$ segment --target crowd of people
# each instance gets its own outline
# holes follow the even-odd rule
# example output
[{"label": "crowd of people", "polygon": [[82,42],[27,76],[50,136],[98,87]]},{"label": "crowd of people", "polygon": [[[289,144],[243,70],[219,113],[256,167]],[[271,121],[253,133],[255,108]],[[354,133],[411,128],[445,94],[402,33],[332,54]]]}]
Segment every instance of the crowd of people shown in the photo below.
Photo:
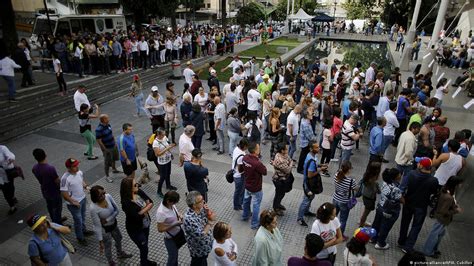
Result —
[{"label": "crowd of people", "polygon": [[[96,141],[103,152],[105,179],[112,184],[115,180],[108,172],[120,173],[115,162],[120,161],[124,178],[120,182],[120,204],[100,186],[88,186],[76,158],[68,158],[65,163],[67,170],[60,178],[41,148],[34,149],[33,154],[38,163],[32,169],[40,184],[51,221],[40,215],[30,216],[27,223],[35,233],[29,242],[28,253],[32,261],[40,265],[46,263],[71,265],[68,246],[61,242],[61,234],[71,233],[71,229],[63,225],[62,204],[64,200],[73,218],[74,233],[80,245],[88,245],[87,237],[94,235],[110,266],[116,263],[112,254],[112,238],[115,244],[119,260],[133,256],[121,248],[122,237],[116,218],[121,209],[125,214],[125,227],[128,235],[138,248],[141,265],[157,265],[149,257],[148,240],[153,221],[163,235],[168,257],[167,265],[178,265],[179,249],[187,243],[191,258],[191,265],[207,265],[208,256],[213,256],[216,265],[238,265],[239,251],[229,224],[219,220],[219,214],[213,211],[209,202],[209,171],[202,159],[201,143],[207,133],[218,156],[227,157],[232,168],[226,175],[227,180],[235,184],[235,191],[228,199],[244,221],[250,220],[250,228],[256,231],[252,265],[281,265],[285,241],[278,228],[278,217],[292,211],[283,206],[285,194],[291,191],[296,174],[302,176],[304,193],[294,223],[308,228],[305,217],[316,217],[309,234],[305,237],[304,256],[289,258],[288,265],[331,265],[335,263],[338,244],[347,242],[343,255],[345,265],[377,265],[376,260],[365,251],[369,241],[379,250],[390,249],[387,237],[401,214],[400,230],[397,244],[406,255],[401,261],[423,261],[425,256],[440,258],[439,244],[454,215],[462,210],[454,198],[472,143],[471,130],[466,129],[452,133],[446,125],[448,117],[443,116],[443,98],[449,91],[447,79],[442,78],[434,85],[432,72],[418,74],[402,82],[399,68],[385,74],[375,61],[367,66],[329,65],[327,60],[316,59],[298,64],[292,60],[286,64],[266,59],[261,69],[255,69],[255,57],[244,63],[236,55],[233,61],[221,71],[232,71],[233,77],[221,89],[214,63],[209,64],[207,86],[202,84],[190,60],[183,72],[185,83],[183,93],[176,92],[172,82],[166,83],[166,91],[163,96],[157,86],[152,86],[146,100],[139,74],[134,74],[130,94],[135,99],[137,116],[142,113],[150,119],[151,129],[146,152],[138,147],[133,132],[133,124],[124,122],[119,137],[114,133],[107,114],[103,114],[98,106],[90,103],[86,94],[87,88],[81,85],[74,94],[74,102],[78,115],[80,132],[88,144],[84,155],[90,160],[99,159],[92,151]],[[106,36],[79,36],[66,45],[62,39],[55,40],[59,47],[72,47],[81,63],[85,47],[112,42],[112,65],[118,70],[154,65],[150,52],[150,41],[165,45],[165,58],[193,58],[200,48],[202,54],[214,52],[208,49],[213,39],[208,36],[223,36],[231,42],[230,32],[212,30],[197,32],[185,30],[173,36],[156,35]],[[0,177],[2,191],[11,208],[9,214],[15,213],[14,178],[22,175],[13,153],[4,146],[0,146]],[[159,175],[156,195],[147,195],[140,187],[146,180],[146,165],[138,158],[141,151],[156,165]],[[271,209],[259,211],[263,196],[263,179],[270,171],[264,162],[266,158],[273,169],[272,181],[276,189]],[[365,137],[369,147],[366,170],[361,177],[354,176],[352,155]],[[332,202],[320,203],[316,213],[311,212],[311,204],[323,190],[322,177],[332,178],[334,187]],[[427,215],[434,217],[435,222],[421,252],[415,251],[414,247]],[[364,207],[354,236],[346,232],[347,221],[358,200]],[[187,193],[178,193],[170,178],[172,172],[180,172],[183,167]],[[96,56],[89,71],[108,71]],[[172,46],[168,54],[166,43],[189,37],[187,44]],[[395,167],[383,167],[391,159],[389,145],[395,146]],[[183,194],[188,208],[182,213],[176,206]],[[86,230],[85,216],[91,216],[93,230]],[[270,158],[263,157],[261,149],[270,146]],[[185,129],[178,139],[174,133],[179,126]],[[156,202],[160,202],[154,218],[150,213]],[[366,221],[373,210],[376,214],[372,224]],[[91,124],[93,118],[100,122],[94,131]],[[136,43],[135,50],[126,48],[129,42]],[[142,176],[135,177],[138,167],[142,167]],[[173,158],[173,148],[180,158]],[[199,37],[204,46],[197,45]],[[91,201],[88,207],[87,190]]]}]

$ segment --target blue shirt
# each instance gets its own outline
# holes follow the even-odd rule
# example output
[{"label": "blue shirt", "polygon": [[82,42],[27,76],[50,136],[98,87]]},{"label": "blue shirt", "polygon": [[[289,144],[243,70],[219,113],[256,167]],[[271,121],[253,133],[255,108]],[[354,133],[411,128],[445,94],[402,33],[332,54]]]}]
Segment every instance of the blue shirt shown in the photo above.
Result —
[{"label": "blue shirt", "polygon": [[115,139],[114,139],[111,126],[109,124],[105,125],[101,123],[97,126],[97,127],[95,131],[96,135],[96,139],[101,139],[102,142],[107,149],[110,149],[115,147]]},{"label": "blue shirt", "polygon": [[427,98],[427,96],[423,91],[419,91],[417,95],[419,97],[419,101],[424,105],[425,105],[425,102]]},{"label": "blue shirt", "polygon": [[[65,257],[67,252],[66,248],[62,245],[60,236],[58,232],[51,228],[48,228],[48,239],[44,240],[41,239],[34,233],[29,242],[28,247],[28,255],[31,257],[40,257],[48,261],[48,265],[58,265]],[[60,225],[51,222],[51,226],[55,227],[59,227]],[[41,251],[41,257],[40,255],[40,249]]]},{"label": "blue shirt", "polygon": [[132,162],[136,160],[135,141],[134,135],[132,134],[129,135],[123,134],[119,137],[118,143],[118,147],[120,156],[120,160],[124,162],[127,160],[123,157],[121,151],[124,150],[127,155],[128,159]]},{"label": "blue shirt", "polygon": [[407,113],[405,109],[405,108],[410,106],[409,102],[408,101],[405,97],[400,97],[399,101],[398,102],[397,110],[396,115],[397,119],[406,119]]},{"label": "blue shirt", "polygon": [[343,103],[343,104],[342,108],[344,117],[349,117],[351,115],[349,110],[350,102],[351,104],[351,99],[345,99]]},{"label": "blue shirt", "polygon": [[[307,154],[304,164],[304,182],[306,182],[308,174],[307,175],[307,171],[316,172],[317,170],[318,164],[317,166],[318,159],[316,154],[313,156],[311,152]],[[310,160],[315,160],[313,161],[310,163]],[[308,165],[309,162],[310,164]]]},{"label": "blue shirt", "polygon": [[302,148],[307,147],[311,139],[313,139],[314,135],[310,122],[308,119],[303,119],[301,120],[300,131],[300,145]]},{"label": "blue shirt", "polygon": [[370,154],[375,155],[381,155],[383,151],[382,149],[383,147],[383,128],[382,128],[378,126],[374,126],[370,132],[370,146],[369,150]]}]

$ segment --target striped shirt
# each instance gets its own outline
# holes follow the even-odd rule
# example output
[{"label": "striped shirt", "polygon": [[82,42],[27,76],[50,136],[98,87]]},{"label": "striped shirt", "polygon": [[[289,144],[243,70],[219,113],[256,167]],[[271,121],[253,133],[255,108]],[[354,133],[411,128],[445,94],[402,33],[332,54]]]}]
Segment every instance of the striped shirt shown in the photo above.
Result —
[{"label": "striped shirt", "polygon": [[349,119],[345,121],[342,128],[341,137],[342,137],[341,141],[341,145],[342,149],[349,150],[353,149],[355,144],[355,141],[351,138],[356,134],[354,128],[354,127],[349,121]]},{"label": "striped shirt", "polygon": [[97,127],[95,131],[96,135],[96,139],[101,139],[104,146],[108,149],[114,148],[116,144],[115,141],[112,131],[112,129],[110,125],[109,124],[105,125],[101,123],[97,126]]},{"label": "striped shirt", "polygon": [[347,203],[349,199],[349,191],[351,190],[355,190],[357,181],[352,178],[346,176],[343,180],[339,181],[336,179],[337,173],[336,174],[334,178],[335,190],[335,191],[333,195],[333,199],[338,202],[343,203]]}]

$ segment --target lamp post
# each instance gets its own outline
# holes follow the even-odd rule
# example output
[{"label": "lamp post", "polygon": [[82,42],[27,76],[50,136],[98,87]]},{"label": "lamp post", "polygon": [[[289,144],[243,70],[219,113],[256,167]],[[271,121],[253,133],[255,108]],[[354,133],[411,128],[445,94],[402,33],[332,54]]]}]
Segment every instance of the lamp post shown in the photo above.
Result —
[{"label": "lamp post", "polygon": [[337,6],[337,0],[334,0],[334,15],[333,16],[335,21],[335,17]]}]

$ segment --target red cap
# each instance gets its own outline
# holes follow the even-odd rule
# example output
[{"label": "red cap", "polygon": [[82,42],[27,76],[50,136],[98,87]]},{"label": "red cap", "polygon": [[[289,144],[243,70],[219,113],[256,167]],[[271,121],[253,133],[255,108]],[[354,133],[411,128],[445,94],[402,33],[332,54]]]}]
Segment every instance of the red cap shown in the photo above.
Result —
[{"label": "red cap", "polygon": [[77,167],[79,165],[79,161],[73,158],[68,158],[65,163],[66,168]]},{"label": "red cap", "polygon": [[134,82],[135,81],[139,80],[139,78],[138,74],[135,74],[133,77]]},{"label": "red cap", "polygon": [[416,156],[415,161],[418,163],[424,168],[430,168],[432,165],[432,160],[430,158],[426,157],[417,157]]}]

